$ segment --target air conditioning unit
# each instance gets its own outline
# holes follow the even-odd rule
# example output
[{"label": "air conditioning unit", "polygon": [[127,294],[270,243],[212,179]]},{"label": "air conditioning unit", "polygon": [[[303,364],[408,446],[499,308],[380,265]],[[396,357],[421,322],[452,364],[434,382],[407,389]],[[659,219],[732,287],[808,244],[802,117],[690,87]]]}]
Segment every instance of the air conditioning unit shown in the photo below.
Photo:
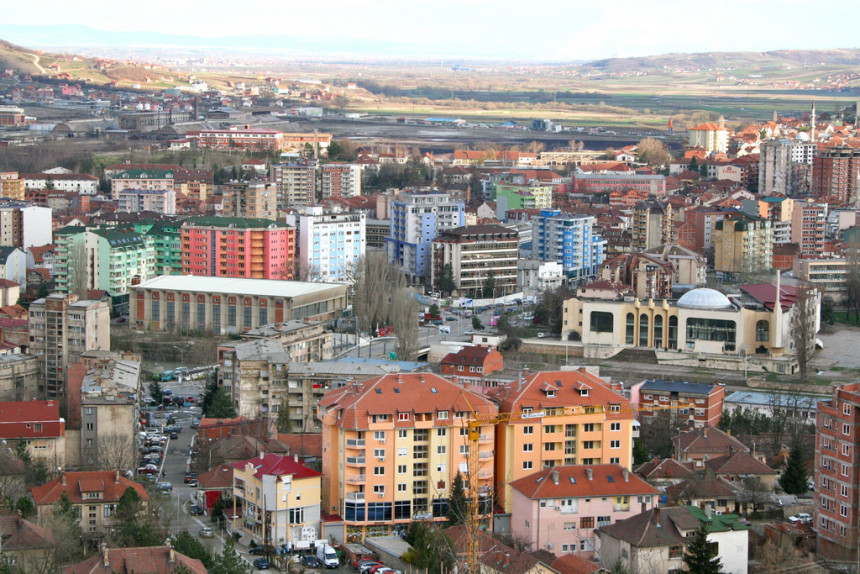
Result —
[{"label": "air conditioning unit", "polygon": [[553,544],[550,542],[549,541],[546,545],[547,550],[552,550],[553,548]]},{"label": "air conditioning unit", "polygon": [[379,492],[378,495],[380,498],[384,498],[385,494],[384,492]]},{"label": "air conditioning unit", "polygon": [[717,510],[713,513],[716,515],[722,515],[724,514],[723,511]]}]

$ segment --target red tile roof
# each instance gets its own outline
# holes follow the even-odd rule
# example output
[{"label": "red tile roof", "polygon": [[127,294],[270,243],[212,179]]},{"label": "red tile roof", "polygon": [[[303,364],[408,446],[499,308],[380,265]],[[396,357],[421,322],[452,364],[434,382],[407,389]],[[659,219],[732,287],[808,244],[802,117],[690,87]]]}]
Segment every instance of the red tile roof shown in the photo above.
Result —
[{"label": "red tile roof", "polygon": [[262,457],[258,457],[245,461],[233,464],[233,469],[244,470],[250,463],[256,470],[254,476],[259,479],[264,475],[291,475],[297,479],[323,476],[318,472],[303,465],[292,457],[267,454]]},{"label": "red tile roof", "polygon": [[682,453],[692,454],[695,453],[725,453],[729,451],[729,447],[733,446],[736,450],[748,452],[749,448],[739,441],[716,427],[705,427],[695,429],[679,435],[672,438],[673,445]]},{"label": "red tile roof", "polygon": [[737,451],[706,461],[706,466],[716,474],[753,474],[757,475],[768,474],[776,474],[776,471],[772,469],[766,464],[762,463],[747,452]]},{"label": "red tile roof", "polygon": [[645,479],[682,479],[692,477],[694,474],[690,463],[682,463],[674,459],[656,459],[642,464],[633,470],[635,473]]},{"label": "red tile roof", "polygon": [[53,547],[53,539],[50,533],[44,528],[16,516],[0,516],[0,535],[2,535],[2,548],[4,552],[15,551],[23,551]]},{"label": "red tile roof", "polygon": [[[59,408],[58,401],[22,401],[0,402],[0,438],[43,438],[65,436],[65,423],[59,414]],[[36,423],[41,424],[41,430],[37,430]]]},{"label": "red tile roof", "polygon": [[532,499],[593,497],[598,496],[659,495],[659,491],[634,474],[615,464],[559,466],[543,470],[511,482],[511,487]]},{"label": "red tile roof", "polygon": [[223,464],[198,476],[198,480],[199,488],[206,490],[213,490],[227,488],[232,488],[233,480],[233,465]]},{"label": "red tile roof", "polygon": [[84,561],[74,565],[66,566],[63,570],[63,574],[112,574],[116,573],[153,574],[172,574],[183,567],[193,574],[206,574],[207,570],[199,559],[190,558],[165,545],[155,547],[119,548],[112,548],[106,549]]},{"label": "red tile roof", "polygon": [[[759,283],[761,284],[743,285],[740,286],[741,290],[749,295],[764,305],[768,310],[773,310],[776,298],[776,285],[773,283]],[[796,302],[800,289],[796,286],[780,284],[780,303],[783,310],[789,310]]]},{"label": "red tile roof", "polygon": [[561,574],[592,574],[605,571],[606,570],[597,563],[574,554],[565,554],[552,562],[551,566]]},{"label": "red tile roof", "polygon": [[[133,482],[113,471],[84,471],[82,472],[65,472],[64,475],[40,486],[30,488],[34,502],[38,505],[54,504],[61,498],[62,494],[66,494],[72,504],[81,504],[85,502],[81,492],[94,492],[99,491],[103,493],[99,503],[112,502],[118,502],[122,495],[128,487],[134,488],[143,500],[148,500],[149,496],[143,485]],[[98,490],[97,482],[101,484],[102,490]]]},{"label": "red tile roof", "polygon": [[[348,429],[368,429],[370,414],[418,413],[431,413],[438,411],[471,412],[473,408],[481,415],[495,414],[497,410],[494,404],[486,398],[466,389],[443,377],[431,373],[401,374],[384,375],[330,391],[320,400],[320,407],[327,411],[336,410],[341,412],[336,423],[338,427]],[[401,423],[394,417],[395,426],[413,426],[413,416],[410,421]]]},{"label": "red tile roof", "polygon": [[483,365],[488,359],[498,354],[501,359],[501,354],[487,347],[482,347],[473,346],[466,347],[455,353],[450,353],[443,358],[441,363],[457,365]]}]

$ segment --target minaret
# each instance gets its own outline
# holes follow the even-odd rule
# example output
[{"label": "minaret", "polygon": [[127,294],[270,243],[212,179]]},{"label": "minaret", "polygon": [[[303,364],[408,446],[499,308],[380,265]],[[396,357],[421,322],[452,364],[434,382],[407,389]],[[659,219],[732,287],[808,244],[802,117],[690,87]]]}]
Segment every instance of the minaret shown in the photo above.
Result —
[{"label": "minaret", "polygon": [[781,305],[781,270],[777,270],[776,283],[776,292],[773,313],[774,334],[772,348],[783,348],[782,337],[782,331],[783,315]]},{"label": "minaret", "polygon": [[811,143],[815,143],[815,131],[816,121],[815,104],[813,100],[811,109],[810,130],[810,139]]}]

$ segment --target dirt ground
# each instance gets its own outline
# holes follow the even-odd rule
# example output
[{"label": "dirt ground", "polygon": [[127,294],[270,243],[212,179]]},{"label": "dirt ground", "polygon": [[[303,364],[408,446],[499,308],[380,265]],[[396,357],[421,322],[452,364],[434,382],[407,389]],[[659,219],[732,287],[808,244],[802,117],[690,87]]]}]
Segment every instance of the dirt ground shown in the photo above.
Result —
[{"label": "dirt ground", "polygon": [[836,379],[849,378],[855,381],[860,371],[860,328],[851,326],[838,325],[824,327],[818,336],[825,346],[815,354],[810,363],[815,372],[823,371],[822,376]]}]

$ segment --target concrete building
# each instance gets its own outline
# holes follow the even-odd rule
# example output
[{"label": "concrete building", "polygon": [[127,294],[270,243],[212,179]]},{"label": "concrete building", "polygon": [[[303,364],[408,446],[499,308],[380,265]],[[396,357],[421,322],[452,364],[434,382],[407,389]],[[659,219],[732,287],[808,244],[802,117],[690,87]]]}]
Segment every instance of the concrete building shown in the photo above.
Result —
[{"label": "concrete building", "polygon": [[127,190],[136,190],[163,191],[174,190],[174,171],[167,169],[150,169],[132,168],[114,174],[111,179],[111,198],[118,201],[120,192]]},{"label": "concrete building", "polygon": [[91,175],[75,173],[61,173],[56,174],[40,173],[20,173],[19,178],[24,180],[25,189],[44,189],[48,188],[62,191],[75,192],[84,195],[94,195],[98,194],[99,179]]},{"label": "concrete building", "polygon": [[6,201],[0,200],[0,245],[19,247],[26,250],[31,247],[45,245],[53,243],[52,229],[52,209],[16,201]]},{"label": "concrete building", "polygon": [[796,201],[792,213],[791,242],[799,245],[801,256],[818,256],[823,255],[826,238],[828,205],[808,201]]},{"label": "concrete building", "polygon": [[712,123],[705,123],[689,129],[688,132],[688,146],[694,148],[701,148],[707,153],[728,153],[729,139],[730,132],[724,126]]},{"label": "concrete building", "polygon": [[674,218],[672,204],[655,200],[647,200],[636,205],[633,210],[631,229],[631,251],[645,251],[663,245],[675,243],[674,230]]},{"label": "concrete building", "polygon": [[40,385],[39,390],[40,395],[52,399],[66,397],[65,383],[68,364],[79,361],[82,354],[87,351],[98,350],[110,351],[110,303],[99,301],[78,300],[77,295],[56,293],[31,303],[28,317],[30,337],[30,349],[32,354],[39,356],[45,378],[44,386]]},{"label": "concrete building", "polygon": [[671,264],[673,269],[673,288],[688,290],[706,284],[707,268],[707,260],[700,254],[679,245],[663,245],[650,249],[645,252],[649,256],[657,258],[657,260]]},{"label": "concrete building", "polygon": [[793,174],[792,165],[792,155],[793,145],[791,140],[783,139],[772,139],[762,142],[759,147],[760,153],[758,193],[764,196],[779,195],[794,196],[795,188],[792,178]]},{"label": "concrete building", "polygon": [[517,209],[552,209],[552,186],[544,185],[520,185],[502,182],[497,182],[492,185],[493,192],[492,198],[496,203],[496,212],[495,217],[501,221],[507,221],[507,211]]},{"label": "concrete building", "polygon": [[154,254],[154,261],[153,270],[154,276],[177,274],[182,274],[182,243],[181,238],[182,220],[142,220],[134,223],[134,230],[145,237],[148,243],[152,247]]},{"label": "concrete building", "polygon": [[698,253],[702,253],[706,250],[714,248],[716,232],[715,234],[716,223],[734,214],[733,210],[702,208],[698,208],[693,210],[688,210],[685,214],[686,221],[691,222],[694,227],[694,236],[692,250]]},{"label": "concrete building", "polygon": [[833,387],[833,400],[818,402],[818,412],[815,455],[815,506],[813,528],[817,536],[817,555],[823,559],[855,564],[860,540],[860,524],[857,517],[860,512],[860,469],[858,465],[860,449],[860,384],[852,383]]},{"label": "concrete building", "polygon": [[677,406],[679,409],[672,409],[671,413],[678,425],[699,428],[705,426],[717,426],[721,417],[725,392],[725,386],[717,384],[711,385],[678,381],[648,380],[631,387],[631,402],[638,405],[641,410],[640,417],[652,417],[659,414],[661,409],[670,406]]},{"label": "concrete building", "polygon": [[838,302],[846,298],[846,274],[848,267],[848,260],[844,258],[810,256],[812,257],[795,257],[793,261],[792,273],[795,278],[811,283],[826,297],[831,297]]},{"label": "concrete building", "polygon": [[499,225],[488,224],[461,227],[442,231],[432,244],[432,262],[430,283],[435,291],[440,291],[442,275],[446,265],[450,265],[457,295],[481,298],[488,279],[492,274],[494,285],[494,293],[487,296],[492,297],[510,294],[516,292],[517,283],[518,231]]},{"label": "concrete building", "polygon": [[345,281],[350,282],[359,260],[364,256],[366,247],[366,219],[364,213],[325,213],[321,206],[307,206],[295,214],[287,214],[286,223],[296,228],[298,237],[297,264],[299,276],[312,280],[340,282]]},{"label": "concrete building", "polygon": [[732,514],[711,515],[693,506],[651,508],[628,519],[596,529],[596,533],[600,543],[600,557],[605,569],[619,562],[629,574],[649,574],[653,572],[687,571],[684,559],[685,549],[701,525],[706,524],[709,532],[707,538],[715,547],[722,566],[722,572],[729,574],[748,574],[747,561],[749,549],[749,527],[740,521],[740,517]]},{"label": "concrete building", "polygon": [[[784,373],[794,373],[797,367],[791,328],[792,317],[797,311],[795,303],[800,291],[797,287],[764,283],[741,286],[741,293],[728,297],[712,289],[700,288],[692,290],[676,301],[645,301],[632,298],[610,300],[575,298],[564,301],[562,338],[582,341],[583,354],[600,353],[602,357],[628,346],[653,348],[661,361],[684,361],[692,357],[724,361],[723,368]],[[816,318],[811,330],[816,334],[820,328],[817,316],[821,296],[814,293],[811,303]]]},{"label": "concrete building", "polygon": [[259,182],[232,182],[222,186],[222,207],[221,214],[226,217],[253,219],[265,219],[276,220],[278,212],[278,190],[274,184]]},{"label": "concrete building", "polygon": [[847,146],[834,146],[817,149],[812,164],[812,188],[813,196],[819,200],[830,199],[841,205],[854,204],[860,191],[860,149]]},{"label": "concrete building", "polygon": [[523,292],[524,296],[536,297],[545,291],[555,289],[564,284],[564,275],[562,263],[556,262],[545,262],[533,259],[518,258],[517,263],[517,289]]},{"label": "concrete building", "polygon": [[272,454],[261,454],[260,456],[240,463],[233,464],[233,531],[245,534],[259,545],[286,546],[293,549],[299,541],[312,542],[321,538],[321,516],[320,512],[321,474],[297,462],[297,458]]},{"label": "concrete building", "polygon": [[[26,286],[27,256],[25,251],[18,247],[8,246],[0,246],[0,280],[4,280],[11,281],[19,285]],[[17,301],[10,303],[14,305]]]},{"label": "concrete building", "polygon": [[646,197],[650,195],[658,197],[666,197],[666,180],[664,175],[638,174],[633,172],[613,173],[587,173],[576,169],[571,175],[575,194],[592,194],[607,195],[613,192],[627,192],[631,190],[642,194]]},{"label": "concrete building", "polygon": [[463,227],[465,220],[464,204],[459,201],[454,201],[445,193],[432,191],[407,193],[401,194],[400,198],[392,203],[389,236],[385,238],[389,262],[397,266],[403,271],[410,282],[415,283],[430,279],[432,262],[432,242],[443,230]]},{"label": "concrete building", "polygon": [[173,189],[161,190],[148,190],[126,189],[118,193],[118,203],[119,211],[123,213],[136,213],[144,211],[149,211],[166,215],[174,215],[176,212],[176,196]]},{"label": "concrete building", "polygon": [[283,210],[289,207],[298,207],[315,204],[316,200],[316,193],[317,161],[308,161],[300,163],[291,163],[273,164],[270,169],[270,180],[275,186],[277,195],[276,206],[278,210]]},{"label": "concrete building", "polygon": [[569,279],[579,280],[595,276],[604,260],[606,241],[594,232],[595,218],[589,215],[564,214],[557,210],[545,210],[532,219],[532,239],[531,258],[547,262],[561,263],[565,276]]},{"label": "concrete building", "polygon": [[674,276],[674,269],[672,264],[643,253],[623,254],[601,264],[599,277],[612,283],[629,286],[636,297],[641,299],[650,298],[654,299],[671,298],[673,290]]},{"label": "concrete building", "polygon": [[32,355],[17,353],[5,353],[0,355],[0,401],[30,401],[44,396],[44,384],[42,380],[39,357]]},{"label": "concrete building", "polygon": [[488,399],[437,375],[427,374],[390,374],[329,391],[319,403],[318,415],[323,424],[323,480],[322,511],[328,514],[340,514],[349,530],[361,538],[370,531],[383,535],[410,523],[416,517],[444,522],[448,509],[448,492],[457,474],[470,475],[483,500],[489,503],[493,485],[495,427],[491,424],[480,429],[479,468],[470,469],[466,424],[474,408],[480,416],[494,415],[498,410]]},{"label": "concrete building", "polygon": [[66,422],[60,415],[59,403],[55,400],[32,400],[30,401],[0,402],[0,439],[8,442],[23,441],[28,454],[35,460],[43,461],[49,469],[63,468],[66,464]]},{"label": "concrete building", "polygon": [[186,219],[182,225],[182,273],[186,275],[256,279],[290,279],[294,276],[295,254],[295,229],[287,224],[266,219],[249,219],[230,217],[217,217],[202,216]]},{"label": "concrete building", "polygon": [[559,466],[614,464],[630,469],[632,464],[633,415],[626,400],[608,383],[584,370],[524,373],[523,378],[490,390],[489,395],[498,406],[499,412],[515,414],[517,418],[497,424],[495,479],[498,502],[507,513],[513,508],[512,483],[540,469]]},{"label": "concrete building", "polygon": [[515,539],[527,541],[535,550],[545,550],[558,554],[576,554],[585,558],[593,556],[595,549],[595,530],[629,518],[656,506],[660,492],[624,467],[610,464],[588,466],[557,466],[539,471],[512,482],[513,504],[511,524],[511,534]]},{"label": "concrete building", "polygon": [[80,517],[80,525],[86,539],[96,539],[110,534],[121,525],[115,513],[116,506],[126,489],[130,487],[136,491],[145,506],[149,503],[149,496],[143,485],[130,481],[116,470],[102,471],[63,472],[61,476],[43,485],[31,488],[30,492],[37,509],[39,520],[43,522],[49,521],[56,504],[64,493]]},{"label": "concrete building", "polygon": [[715,260],[714,267],[716,271],[730,274],[759,273],[771,271],[773,264],[773,233],[771,221],[737,213],[715,224]]},{"label": "concrete building", "polygon": [[0,172],[0,198],[19,200],[23,200],[25,196],[25,189],[24,180],[19,178],[19,172]]},{"label": "concrete building", "polygon": [[329,163],[320,165],[320,181],[321,199],[326,200],[337,198],[346,198],[361,196],[362,172],[362,166],[357,164]]},{"label": "concrete building", "polygon": [[270,280],[186,276],[162,276],[132,287],[130,322],[143,329],[164,330],[177,326],[195,330],[209,330],[219,333],[240,333],[271,323],[279,323],[294,319],[326,320],[338,316],[346,308],[347,285]]}]

